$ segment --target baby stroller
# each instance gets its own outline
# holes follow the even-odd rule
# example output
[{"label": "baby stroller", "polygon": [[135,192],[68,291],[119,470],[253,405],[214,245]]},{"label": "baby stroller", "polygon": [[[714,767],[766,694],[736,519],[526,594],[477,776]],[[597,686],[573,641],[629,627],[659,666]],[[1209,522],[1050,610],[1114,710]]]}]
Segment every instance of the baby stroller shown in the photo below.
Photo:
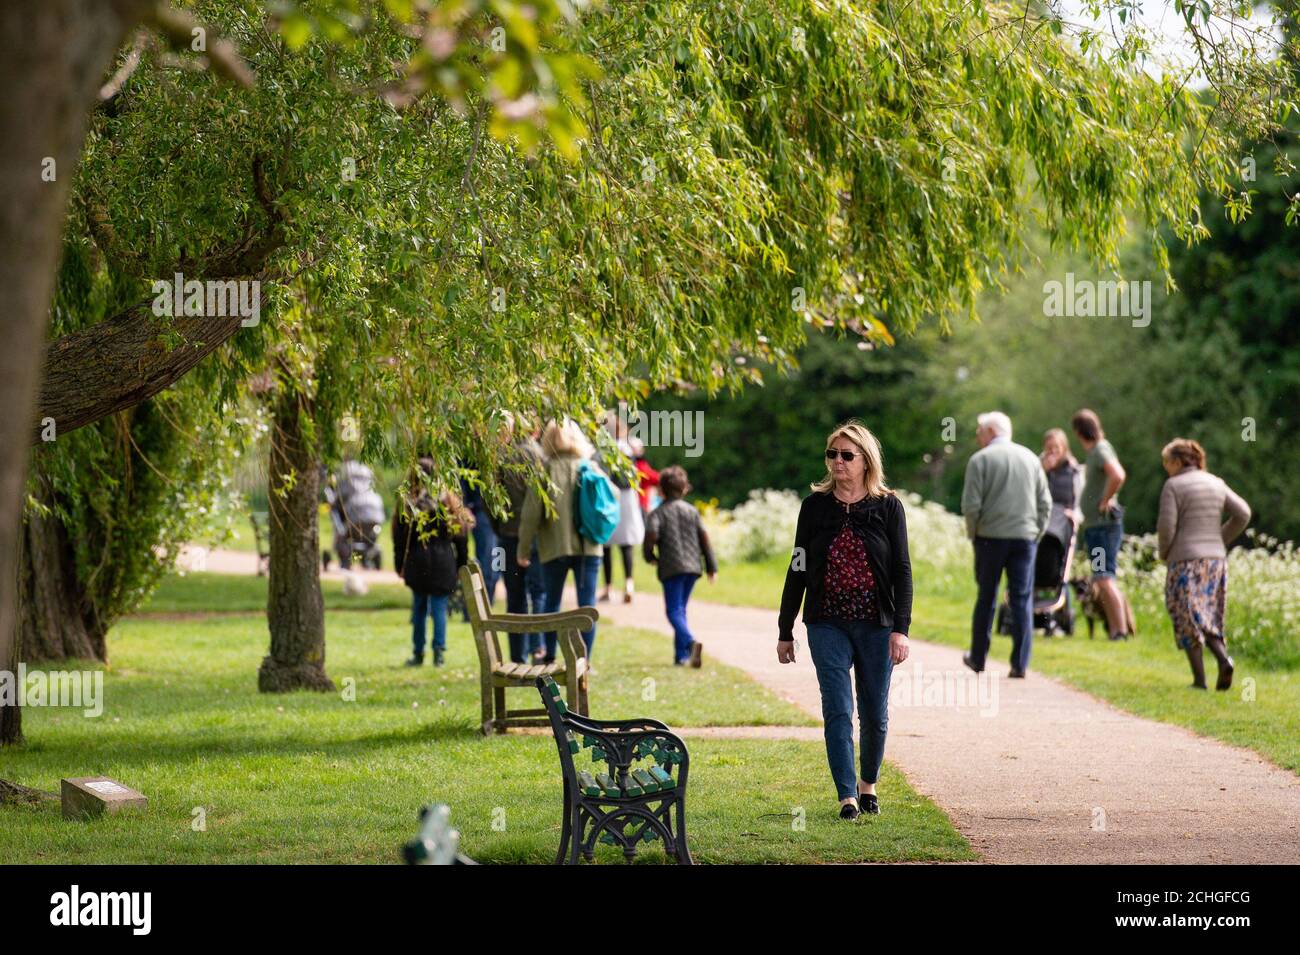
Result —
[{"label": "baby stroller", "polygon": [[[368,467],[356,461],[345,460],[333,478],[325,483],[324,494],[327,503],[334,532],[333,547],[342,568],[347,569],[358,561],[364,568],[380,569],[382,561],[379,539],[386,517],[382,498],[374,489],[374,474]],[[325,569],[329,567],[330,555],[328,550],[321,555]]]},{"label": "baby stroller", "polygon": [[[1049,637],[1062,633],[1068,636],[1073,634],[1075,617],[1071,588],[1068,583],[1068,574],[1073,558],[1076,537],[1073,524],[1066,517],[1062,526],[1054,519],[1038,545],[1035,566],[1032,625],[1035,630],[1041,630]],[[996,629],[999,634],[1010,635],[1009,605],[1005,593],[996,613]]]}]

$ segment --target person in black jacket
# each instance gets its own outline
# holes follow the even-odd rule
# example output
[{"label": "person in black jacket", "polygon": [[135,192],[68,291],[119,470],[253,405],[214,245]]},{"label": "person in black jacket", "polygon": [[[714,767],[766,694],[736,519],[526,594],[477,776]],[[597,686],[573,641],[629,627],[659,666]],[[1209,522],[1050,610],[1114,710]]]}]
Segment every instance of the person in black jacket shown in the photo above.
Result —
[{"label": "person in black jacket", "polygon": [[[876,783],[883,756],[888,720],[888,697],[893,666],[907,660],[912,600],[912,583],[904,509],[897,495],[885,485],[879,441],[856,418],[838,426],[826,440],[826,475],[811,486],[813,492],[803,500],[797,524],[795,544],[782,595],[777,652],[780,663],[795,662],[794,623],[801,605],[821,694],[828,761],[841,805],[840,818],[852,820],[862,812],[879,814]],[[852,723],[854,688],[850,670],[854,671],[860,724],[861,772],[855,775]]]},{"label": "person in black jacket", "polygon": [[[507,411],[502,413],[502,423],[497,437],[510,448],[503,454],[503,467],[497,472],[496,479],[505,489],[508,500],[508,510],[504,515],[488,511],[505,566],[500,576],[505,586],[507,611],[513,614],[544,613],[546,589],[536,542],[532,545],[530,563],[526,569],[516,562],[521,515],[528,488],[527,471],[540,469],[544,464],[541,446],[536,439],[536,427],[530,432],[523,427],[519,437],[515,434],[518,423],[515,415]],[[543,633],[508,634],[510,658],[512,662],[524,664],[540,662],[544,652]]]},{"label": "person in black jacket", "polygon": [[425,617],[433,618],[433,664],[443,666],[446,643],[446,613],[448,598],[458,585],[458,569],[466,564],[468,559],[467,534],[475,520],[457,496],[449,492],[441,497],[443,514],[427,489],[425,479],[433,471],[433,461],[427,457],[420,459],[419,466],[400,495],[392,525],[396,571],[412,591],[413,654],[406,666],[422,666],[426,636]]}]

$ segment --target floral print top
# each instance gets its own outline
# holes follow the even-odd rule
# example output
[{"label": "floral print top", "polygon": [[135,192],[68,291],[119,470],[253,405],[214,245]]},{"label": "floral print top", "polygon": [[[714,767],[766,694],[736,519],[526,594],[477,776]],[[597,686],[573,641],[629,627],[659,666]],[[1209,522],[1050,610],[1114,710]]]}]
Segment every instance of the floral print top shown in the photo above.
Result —
[{"label": "floral print top", "polygon": [[828,617],[843,620],[878,620],[876,584],[867,555],[865,543],[847,522],[828,549],[823,588],[823,614]]}]

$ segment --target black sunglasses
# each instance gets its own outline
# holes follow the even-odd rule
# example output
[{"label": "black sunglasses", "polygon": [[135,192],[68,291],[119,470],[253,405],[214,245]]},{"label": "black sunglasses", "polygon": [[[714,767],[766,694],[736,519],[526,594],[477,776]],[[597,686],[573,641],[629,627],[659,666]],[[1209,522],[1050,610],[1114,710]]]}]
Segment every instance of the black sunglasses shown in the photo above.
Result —
[{"label": "black sunglasses", "polygon": [[828,461],[833,461],[837,455],[844,461],[851,462],[858,456],[858,452],[846,450],[839,450],[832,448],[828,448],[825,453],[825,456]]}]

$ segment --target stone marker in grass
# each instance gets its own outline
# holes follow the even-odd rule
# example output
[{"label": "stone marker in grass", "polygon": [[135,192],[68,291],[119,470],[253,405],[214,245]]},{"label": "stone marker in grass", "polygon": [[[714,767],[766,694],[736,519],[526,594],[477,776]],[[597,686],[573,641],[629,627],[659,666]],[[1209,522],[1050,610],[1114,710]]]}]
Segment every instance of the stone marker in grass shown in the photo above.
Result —
[{"label": "stone marker in grass", "polygon": [[62,801],[62,814],[65,819],[83,819],[106,814],[114,814],[126,809],[147,809],[147,799],[144,795],[109,778],[100,776],[61,779]]}]

